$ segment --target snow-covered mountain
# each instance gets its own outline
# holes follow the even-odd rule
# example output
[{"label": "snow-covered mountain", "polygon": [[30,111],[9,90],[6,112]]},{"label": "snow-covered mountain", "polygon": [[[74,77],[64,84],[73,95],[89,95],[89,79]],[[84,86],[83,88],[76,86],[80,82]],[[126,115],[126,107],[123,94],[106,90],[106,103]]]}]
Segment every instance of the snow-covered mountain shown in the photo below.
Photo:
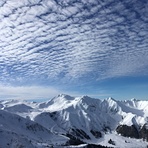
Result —
[{"label": "snow-covered mountain", "polygon": [[112,98],[104,99],[105,100],[94,99],[87,96],[79,97],[73,97],[66,95],[61,94],[54,98],[46,102],[38,103],[19,100],[10,100],[0,101],[0,132],[2,133],[0,136],[0,147],[10,147],[10,145],[15,148],[21,145],[28,147],[45,147],[49,146],[60,147],[71,147],[71,145],[79,145],[79,147],[87,147],[86,144],[91,144],[98,145],[96,147],[106,146],[109,147],[131,147],[144,148],[148,146],[148,101],[142,101],[133,99],[126,101],[117,101]]}]

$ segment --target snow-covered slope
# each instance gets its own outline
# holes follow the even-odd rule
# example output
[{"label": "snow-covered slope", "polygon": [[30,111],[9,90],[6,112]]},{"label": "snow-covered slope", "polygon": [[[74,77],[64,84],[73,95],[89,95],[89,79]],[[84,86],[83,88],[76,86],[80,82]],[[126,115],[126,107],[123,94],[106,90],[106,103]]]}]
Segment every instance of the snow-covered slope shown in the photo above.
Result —
[{"label": "snow-covered slope", "polygon": [[[57,112],[61,113],[62,119],[69,122],[74,119],[69,120],[71,119],[69,118],[74,118],[75,115],[77,119],[84,117],[84,119],[88,119],[86,121],[90,120],[90,118],[93,119],[95,118],[97,121],[95,122],[101,122],[105,122],[109,124],[108,126],[113,128],[116,123],[128,125],[137,124],[142,126],[147,122],[148,112],[148,101],[129,100],[127,101],[117,101],[111,98],[103,100],[96,99],[90,98],[87,96],[80,97],[74,98],[67,95],[58,95],[60,96],[54,98],[50,101],[43,103],[39,104],[39,108],[41,108],[46,112]],[[74,124],[77,122],[75,121],[74,121],[70,124]],[[83,120],[83,126],[85,122]],[[79,124],[80,126],[80,121]]]},{"label": "snow-covered slope", "polygon": [[1,110],[0,111],[0,137],[1,135],[0,142],[0,147],[10,147],[10,145],[13,147],[24,146],[28,148],[29,146],[30,148],[44,145],[54,145],[57,143],[55,139],[59,140],[58,141],[58,144],[62,144],[66,142],[68,139],[62,136],[58,136],[54,134],[50,131],[46,129],[46,128],[35,122],[24,118],[20,116],[14,114]]},{"label": "snow-covered slope", "polygon": [[[88,143],[99,144],[106,146],[119,147],[130,147],[139,146],[139,141],[132,139],[133,138],[138,138],[142,147],[146,147],[148,143],[141,139],[145,139],[148,141],[148,101],[142,101],[133,99],[125,101],[118,101],[112,98],[104,99],[105,100],[94,99],[87,96],[77,97],[73,97],[66,95],[61,94],[54,98],[46,102],[39,103],[23,101],[14,100],[0,101],[1,115],[11,116],[4,119],[5,120],[0,119],[0,129],[3,130],[4,136],[2,137],[8,136],[11,140],[11,136],[6,129],[9,129],[9,133],[12,132],[16,133],[16,137],[20,137],[24,144],[28,142],[28,138],[33,139],[30,146],[35,145],[36,140],[37,142],[38,140],[41,146],[41,140],[45,145],[66,144],[64,145]],[[29,121],[29,125],[38,125],[35,134],[31,133],[33,128],[26,130],[26,125]],[[12,121],[15,120],[13,124],[9,125],[9,120],[12,116]],[[17,118],[21,118],[21,123],[19,122]],[[23,138],[22,138],[21,134],[23,132]],[[14,126],[18,124],[17,128]],[[128,137],[131,137],[129,141]],[[123,136],[126,137],[128,138],[123,138]],[[15,128],[18,130],[14,130]],[[64,137],[60,136],[63,135]]]}]

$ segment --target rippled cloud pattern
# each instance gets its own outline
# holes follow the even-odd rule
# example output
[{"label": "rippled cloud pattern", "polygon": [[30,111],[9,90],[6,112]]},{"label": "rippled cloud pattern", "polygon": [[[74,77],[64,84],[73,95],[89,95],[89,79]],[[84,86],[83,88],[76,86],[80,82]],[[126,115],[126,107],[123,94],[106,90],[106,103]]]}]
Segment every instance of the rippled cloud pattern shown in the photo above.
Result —
[{"label": "rippled cloud pattern", "polygon": [[65,82],[80,81],[85,81],[89,79],[91,81],[98,81],[102,79],[135,75],[148,75],[148,0],[75,0],[7,0],[1,0],[0,5],[0,83],[37,83],[42,83],[44,82],[49,83],[55,81]]}]

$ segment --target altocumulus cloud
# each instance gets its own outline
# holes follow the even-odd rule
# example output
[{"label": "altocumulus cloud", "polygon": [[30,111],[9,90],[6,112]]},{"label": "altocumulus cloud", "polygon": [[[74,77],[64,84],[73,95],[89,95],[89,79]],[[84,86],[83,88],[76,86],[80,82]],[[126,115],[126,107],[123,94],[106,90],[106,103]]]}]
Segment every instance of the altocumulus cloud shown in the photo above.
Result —
[{"label": "altocumulus cloud", "polygon": [[128,0],[123,1],[119,0],[68,0],[64,0],[60,1],[56,0],[6,0],[2,0],[0,3],[0,73],[1,71],[0,79],[1,83],[16,83],[25,84],[32,83],[44,83],[42,82],[51,83],[54,81],[66,82],[78,80],[84,80],[91,77],[92,80],[97,80],[116,77],[135,75],[148,75],[148,29],[147,25],[148,21],[148,2],[145,0],[140,1],[136,0],[132,1]]}]

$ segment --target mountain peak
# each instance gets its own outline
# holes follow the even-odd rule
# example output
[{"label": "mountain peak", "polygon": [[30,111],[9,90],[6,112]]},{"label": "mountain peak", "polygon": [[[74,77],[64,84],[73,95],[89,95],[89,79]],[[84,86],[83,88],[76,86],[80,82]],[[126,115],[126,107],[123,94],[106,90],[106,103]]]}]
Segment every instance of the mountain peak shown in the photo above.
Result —
[{"label": "mountain peak", "polygon": [[133,98],[130,100],[136,102],[139,101],[138,99],[134,98]]},{"label": "mountain peak", "polygon": [[81,97],[83,98],[81,99],[93,99],[89,97],[90,96],[85,95]]},{"label": "mountain peak", "polygon": [[65,98],[67,100],[74,100],[74,97],[71,96],[66,94],[60,94],[55,98]]},{"label": "mountain peak", "polygon": [[114,98],[110,97],[107,99],[110,100],[116,101]]},{"label": "mountain peak", "polygon": [[117,102],[114,98],[110,97],[106,99],[107,101],[111,103],[112,102]]}]

